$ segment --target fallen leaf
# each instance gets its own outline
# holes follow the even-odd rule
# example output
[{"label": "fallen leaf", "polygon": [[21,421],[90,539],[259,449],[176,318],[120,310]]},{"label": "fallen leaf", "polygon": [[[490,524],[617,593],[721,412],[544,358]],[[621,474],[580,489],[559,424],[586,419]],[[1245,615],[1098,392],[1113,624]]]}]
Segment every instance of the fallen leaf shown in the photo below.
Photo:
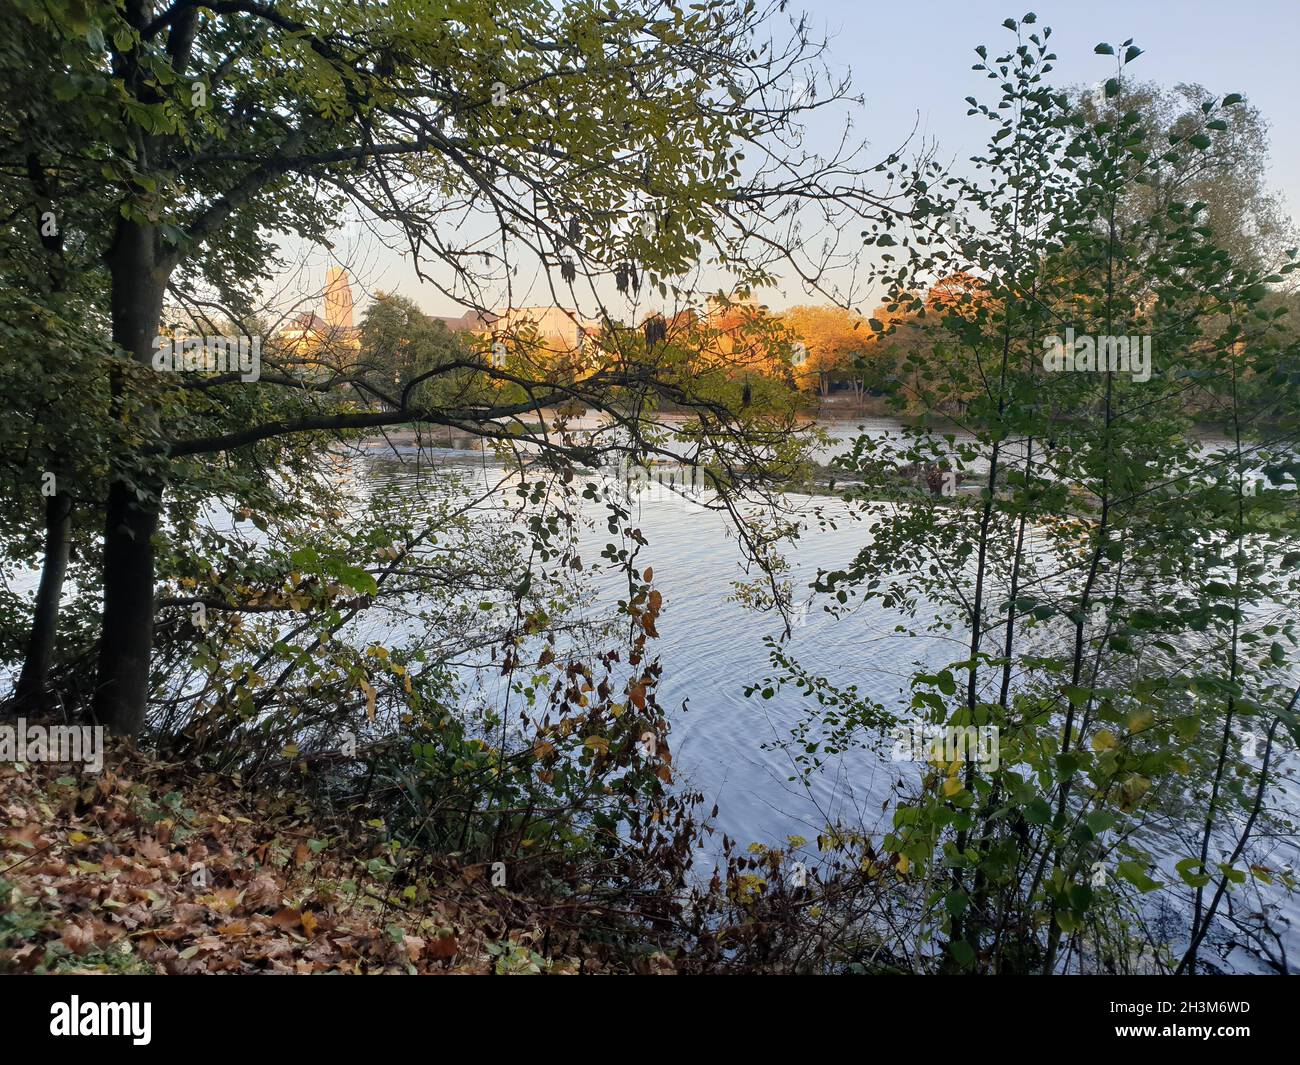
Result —
[{"label": "fallen leaf", "polygon": [[427,951],[428,957],[439,960],[450,958],[459,952],[459,945],[454,935],[435,937],[429,945]]}]

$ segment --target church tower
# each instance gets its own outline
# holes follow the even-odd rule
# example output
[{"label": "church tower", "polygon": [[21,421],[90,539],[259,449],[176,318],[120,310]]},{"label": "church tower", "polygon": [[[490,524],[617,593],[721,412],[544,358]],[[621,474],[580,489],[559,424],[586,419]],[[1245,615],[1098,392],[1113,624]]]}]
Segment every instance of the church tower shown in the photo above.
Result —
[{"label": "church tower", "polygon": [[327,275],[324,303],[325,321],[330,331],[348,334],[354,328],[353,315],[353,301],[348,274],[345,269],[338,267],[329,267]]}]

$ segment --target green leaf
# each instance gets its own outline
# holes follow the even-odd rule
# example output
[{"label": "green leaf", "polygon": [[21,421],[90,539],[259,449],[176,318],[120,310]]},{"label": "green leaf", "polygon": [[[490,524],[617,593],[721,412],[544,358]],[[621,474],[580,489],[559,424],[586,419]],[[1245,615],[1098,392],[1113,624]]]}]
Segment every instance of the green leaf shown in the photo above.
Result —
[{"label": "green leaf", "polygon": [[1073,706],[1078,707],[1085,705],[1089,700],[1091,693],[1090,689],[1073,685],[1067,685],[1065,689],[1065,693],[1069,701]]},{"label": "green leaf", "polygon": [[1136,887],[1143,893],[1151,892],[1162,885],[1149,877],[1143,865],[1136,861],[1130,861],[1119,862],[1116,871],[1118,875]]},{"label": "green leaf", "polygon": [[1218,867],[1228,881],[1234,884],[1240,884],[1245,882],[1246,876],[1245,872],[1225,863],[1219,863]]},{"label": "green leaf", "polygon": [[976,959],[974,951],[970,944],[962,938],[948,944],[950,952],[959,964],[966,969],[972,967]]},{"label": "green leaf", "polygon": [[1111,812],[1103,810],[1094,810],[1085,816],[1085,821],[1094,834],[1098,835],[1115,825],[1115,817]]},{"label": "green leaf", "polygon": [[1199,859],[1195,857],[1189,857],[1178,862],[1175,868],[1181,879],[1190,886],[1197,888],[1202,887],[1209,883],[1211,878],[1208,874],[1199,871],[1202,867]]},{"label": "green leaf", "polygon": [[1036,798],[1024,807],[1024,817],[1030,824],[1044,825],[1050,822],[1053,816],[1052,809],[1044,799]]}]

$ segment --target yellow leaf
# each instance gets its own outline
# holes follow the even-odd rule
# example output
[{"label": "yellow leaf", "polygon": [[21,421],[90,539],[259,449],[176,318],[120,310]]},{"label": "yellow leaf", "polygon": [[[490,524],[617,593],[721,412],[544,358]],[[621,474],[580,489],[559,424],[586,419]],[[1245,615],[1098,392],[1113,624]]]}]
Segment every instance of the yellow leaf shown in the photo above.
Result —
[{"label": "yellow leaf", "polygon": [[953,776],[946,778],[943,787],[943,792],[945,796],[950,797],[963,790],[963,785],[961,781],[958,777]]},{"label": "yellow leaf", "polygon": [[1146,793],[1150,786],[1150,780],[1137,774],[1131,774],[1120,786],[1120,801],[1121,809],[1128,813]]},{"label": "yellow leaf", "polygon": [[1154,711],[1147,708],[1135,711],[1129,718],[1128,723],[1129,732],[1133,734],[1139,733],[1151,727],[1154,722]]},{"label": "yellow leaf", "polygon": [[367,706],[366,711],[368,720],[372,722],[375,720],[376,714],[377,691],[368,681],[364,680],[361,683],[367,699]]},{"label": "yellow leaf", "polygon": [[1091,743],[1093,750],[1099,752],[1117,747],[1117,739],[1109,730],[1101,729],[1092,738]]}]

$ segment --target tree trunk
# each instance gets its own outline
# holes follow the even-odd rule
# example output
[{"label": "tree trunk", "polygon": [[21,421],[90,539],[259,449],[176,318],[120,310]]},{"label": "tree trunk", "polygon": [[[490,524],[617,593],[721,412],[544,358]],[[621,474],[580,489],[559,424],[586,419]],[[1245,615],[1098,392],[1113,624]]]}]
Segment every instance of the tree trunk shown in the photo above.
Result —
[{"label": "tree trunk", "polygon": [[104,559],[104,605],[98,671],[93,710],[94,719],[119,735],[136,735],[144,723],[153,632],[154,594],[154,552],[152,537],[157,528],[159,511],[156,501],[138,502],[131,488],[119,481],[111,485],[107,508]]},{"label": "tree trunk", "polygon": [[[70,493],[59,489],[60,471],[55,470],[55,492],[46,499],[44,559],[36,597],[32,628],[23,667],[15,691],[15,702],[18,712],[46,709],[48,676],[53,657],[63,585],[70,553],[72,501]],[[66,286],[63,231],[57,226],[50,230],[41,224],[40,239],[47,256],[48,288],[51,295],[63,293]],[[45,212],[53,210],[57,194],[52,187],[52,178],[42,165],[40,155],[31,151],[27,158],[27,173],[38,198],[37,211],[38,222],[45,217]]]},{"label": "tree trunk", "polygon": [[57,491],[46,500],[46,535],[43,567],[36,597],[33,625],[25,660],[15,693],[18,712],[45,709],[48,675],[53,653],[62,592],[70,552],[72,504],[70,495],[64,491]]},{"label": "tree trunk", "polygon": [[[163,486],[161,476],[139,467],[126,479],[116,480],[109,489],[104,538],[104,603],[97,679],[92,711],[95,721],[122,735],[136,735],[142,728],[145,715],[154,620],[154,550],[152,538],[158,524]],[[125,220],[119,224],[110,258],[113,341],[138,363],[151,365],[166,283],[166,272],[159,264],[156,228]],[[115,372],[113,384],[114,404],[120,408],[123,392],[130,386],[126,374]],[[143,408],[133,414],[147,428],[156,423],[156,412]]]}]

